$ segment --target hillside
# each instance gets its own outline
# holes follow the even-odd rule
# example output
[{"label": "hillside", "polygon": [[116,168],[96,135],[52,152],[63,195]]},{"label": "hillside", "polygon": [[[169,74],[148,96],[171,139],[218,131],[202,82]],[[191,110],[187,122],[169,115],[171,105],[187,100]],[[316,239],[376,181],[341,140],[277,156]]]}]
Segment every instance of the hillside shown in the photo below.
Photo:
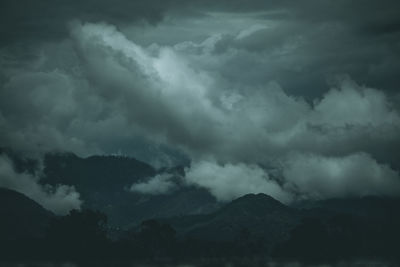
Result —
[{"label": "hillside", "polygon": [[245,239],[249,241],[262,243],[268,249],[277,243],[288,238],[289,231],[296,226],[300,220],[300,215],[296,210],[286,206],[273,198],[265,194],[249,194],[232,201],[215,212],[206,215],[188,216],[182,216],[162,220],[168,223],[177,230],[179,236],[199,240],[218,242],[230,242]]},{"label": "hillside", "polygon": [[[110,225],[126,228],[147,219],[162,217],[168,217],[185,214],[195,214],[213,211],[217,205],[216,200],[206,190],[192,187],[181,187],[170,193],[158,195],[144,194],[128,190],[133,183],[145,181],[158,173],[153,167],[145,163],[129,157],[105,156],[94,156],[86,158],[82,158],[70,153],[47,154],[44,163],[44,176],[41,180],[41,183],[74,185],[84,201],[83,207],[103,211],[108,215]],[[177,167],[170,170],[161,170],[168,171],[177,177],[182,174],[182,167]]]},{"label": "hillside", "polygon": [[0,188],[0,238],[2,241],[9,240],[37,238],[43,237],[46,228],[53,214],[45,209],[36,202],[22,194],[12,190]]}]

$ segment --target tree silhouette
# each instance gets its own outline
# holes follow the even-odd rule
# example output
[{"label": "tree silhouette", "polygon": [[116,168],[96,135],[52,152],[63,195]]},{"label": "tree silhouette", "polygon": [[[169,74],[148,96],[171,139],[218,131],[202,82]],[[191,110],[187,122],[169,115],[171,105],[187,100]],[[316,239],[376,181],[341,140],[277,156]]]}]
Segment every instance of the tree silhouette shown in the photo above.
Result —
[{"label": "tree silhouette", "polygon": [[101,252],[104,250],[107,243],[107,219],[106,215],[98,211],[86,210],[81,211],[73,210],[66,216],[54,218],[49,227],[47,234],[47,238],[50,249],[55,257],[68,258],[79,258],[92,257],[95,255],[101,255]]},{"label": "tree silhouette", "polygon": [[134,234],[134,240],[142,251],[142,255],[147,255],[151,257],[155,257],[172,256],[174,253],[177,244],[176,239],[176,232],[170,225],[159,222],[155,220],[148,220],[143,222],[142,222],[139,228],[139,231]]}]

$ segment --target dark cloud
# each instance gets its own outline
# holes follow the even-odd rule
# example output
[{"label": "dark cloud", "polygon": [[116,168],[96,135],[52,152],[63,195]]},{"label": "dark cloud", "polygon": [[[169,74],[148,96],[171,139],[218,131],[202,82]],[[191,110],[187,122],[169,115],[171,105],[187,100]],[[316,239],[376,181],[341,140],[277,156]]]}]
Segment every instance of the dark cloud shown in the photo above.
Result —
[{"label": "dark cloud", "polygon": [[[52,1],[46,0],[38,2],[26,1],[6,1],[1,2],[0,31],[2,44],[16,44],[25,45],[33,41],[60,40],[68,35],[68,22],[75,19],[94,22],[104,21],[125,29],[135,23],[143,26],[142,22],[149,22],[151,26],[162,25],[167,21],[171,20],[185,28],[185,20],[203,18],[206,22],[210,12],[223,19],[222,14],[240,14],[255,18],[260,22],[272,24],[272,28],[231,44],[247,50],[257,58],[260,51],[275,51],[279,48],[292,46],[292,51],[287,51],[287,56],[271,59],[276,63],[272,71],[262,62],[247,60],[258,69],[267,71],[252,74],[227,76],[227,79],[236,78],[243,82],[264,83],[269,80],[276,80],[292,93],[302,95],[307,91],[310,98],[316,97],[322,91],[311,87],[323,88],[325,79],[337,74],[349,74],[358,81],[393,92],[397,90],[396,86],[397,74],[400,70],[399,61],[399,20],[400,14],[397,1],[391,0],[377,1],[324,1],[310,0],[299,3],[292,1],[188,1],[174,0],[160,1],[156,0],[142,1],[119,0],[115,1]],[[207,29],[198,36],[190,31],[197,31],[189,27],[186,31],[182,31],[173,36],[174,40],[178,39],[193,38],[198,40],[208,35]],[[171,29],[163,28],[164,33],[157,32],[152,41],[159,43],[162,35],[171,36]],[[243,68],[247,68],[245,59],[239,58],[231,64],[238,64],[238,73]]]},{"label": "dark cloud", "polygon": [[[229,65],[234,59],[238,62],[256,60],[253,55],[233,47],[215,55],[214,51],[221,39],[212,37],[200,44],[186,42],[174,47],[151,46],[145,49],[127,38],[114,27],[106,24],[82,24],[73,26],[71,40],[45,49],[35,62],[29,62],[20,69],[14,71],[2,90],[2,113],[4,130],[3,142],[17,146],[43,150],[68,148],[79,153],[97,153],[118,143],[127,143],[134,137],[146,136],[151,140],[196,152],[213,154],[226,159],[252,160],[269,151],[264,157],[292,149],[310,149],[329,152],[340,143],[350,152],[359,149],[365,149],[366,144],[353,141],[365,133],[377,142],[384,139],[379,129],[386,126],[389,137],[398,130],[398,114],[391,106],[388,96],[379,90],[361,86],[347,78],[338,80],[338,88],[333,88],[311,105],[302,99],[286,93],[279,84],[273,82],[256,85],[222,77],[216,70],[237,74],[236,66]],[[247,125],[243,130],[235,125]],[[208,132],[200,130],[211,126]],[[314,147],[309,142],[319,142]],[[258,140],[254,144],[246,140]],[[231,44],[238,38],[231,38]],[[65,55],[58,53],[61,48]],[[256,68],[255,73],[263,68]]]},{"label": "dark cloud", "polygon": [[[192,160],[192,166],[186,170],[187,184],[208,188],[218,199],[227,200],[248,192],[266,192],[284,201],[289,201],[298,195],[311,197],[311,191],[328,196],[363,195],[376,190],[377,194],[396,195],[398,177],[396,160],[400,155],[394,148],[400,143],[399,95],[397,89],[397,77],[400,70],[400,49],[397,2],[391,1],[246,1],[120,1],[115,2],[103,1],[66,2],[54,1],[29,2],[24,10],[12,3],[3,2],[7,7],[1,28],[5,44],[0,52],[0,145],[23,151],[72,151],[81,155],[120,153],[133,155],[157,165],[173,164],[186,156]],[[158,176],[131,188],[136,191],[165,193],[177,186],[164,176]],[[369,165],[374,175],[356,171],[363,164]],[[331,184],[329,179],[339,181],[330,191],[318,184]],[[271,175],[262,165],[273,166],[279,177]],[[308,175],[307,165],[319,175]],[[344,171],[332,174],[332,165]],[[365,186],[356,187],[364,178]],[[300,180],[296,180],[294,173],[299,173]],[[215,179],[208,176],[215,172]]]},{"label": "dark cloud", "polygon": [[149,0],[151,1],[140,1],[118,0],[114,1],[100,0],[87,0],[83,1],[73,0],[69,1],[63,0],[58,0],[54,1],[50,0],[33,1],[25,0],[17,1],[5,0],[0,3],[0,24],[1,44],[6,44],[18,42],[35,41],[44,41],[65,38],[68,33],[68,29],[67,25],[70,20],[77,19],[88,21],[107,21],[111,23],[121,24],[140,21],[155,23],[161,20],[165,10],[169,1]]}]

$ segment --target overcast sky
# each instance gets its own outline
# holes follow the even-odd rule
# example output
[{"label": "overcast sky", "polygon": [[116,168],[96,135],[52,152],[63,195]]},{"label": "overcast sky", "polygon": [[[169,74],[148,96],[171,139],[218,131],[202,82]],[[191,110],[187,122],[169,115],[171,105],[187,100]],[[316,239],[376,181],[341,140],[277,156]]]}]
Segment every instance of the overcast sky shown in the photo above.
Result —
[{"label": "overcast sky", "polygon": [[[206,188],[220,200],[225,201],[249,192],[265,192],[286,203],[298,198],[322,198],[373,194],[397,196],[400,192],[399,164],[400,152],[400,100],[398,76],[400,72],[400,5],[397,0],[366,0],[244,1],[148,0],[144,1],[116,0],[55,1],[2,0],[0,6],[0,146],[35,155],[50,151],[70,151],[82,156],[117,153],[137,157],[158,167],[178,164],[185,158],[192,162],[186,169],[185,183]],[[132,189],[164,193],[174,186],[165,174],[143,184],[133,185]]]}]

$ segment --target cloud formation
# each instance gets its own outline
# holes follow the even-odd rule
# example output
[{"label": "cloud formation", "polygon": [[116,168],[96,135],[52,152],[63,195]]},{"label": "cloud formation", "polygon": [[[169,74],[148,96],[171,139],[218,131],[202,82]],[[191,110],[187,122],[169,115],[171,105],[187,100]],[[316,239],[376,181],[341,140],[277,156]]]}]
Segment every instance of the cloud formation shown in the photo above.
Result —
[{"label": "cloud formation", "polygon": [[229,201],[249,193],[265,193],[283,202],[288,203],[291,199],[291,195],[284,191],[278,183],[270,178],[267,172],[258,166],[257,165],[235,164],[227,164],[221,165],[215,162],[207,161],[200,161],[192,163],[191,167],[185,170],[185,176],[186,182],[190,185],[194,185],[208,189],[219,201]]},{"label": "cloud formation", "polygon": [[27,196],[37,202],[45,208],[53,212],[58,215],[66,215],[71,209],[80,209],[82,202],[80,199],[80,195],[73,186],[62,185],[58,185],[54,187],[49,185],[41,185],[38,178],[31,174],[27,173],[18,173],[14,168],[12,161],[6,155],[0,155],[0,186],[9,189],[17,191]]},{"label": "cloud formation", "polygon": [[[190,5],[179,1],[166,1],[156,10],[148,9],[154,1],[141,4],[123,4],[90,16],[84,4],[72,3],[68,12],[53,25],[57,29],[68,22],[69,28],[57,38],[42,38],[42,43],[32,42],[22,53],[16,45],[4,46],[0,52],[0,128],[0,145],[26,152],[72,151],[81,155],[122,152],[158,164],[172,164],[182,154],[193,161],[186,173],[187,184],[208,188],[222,202],[249,192],[264,192],[286,202],[298,195],[311,197],[361,195],[372,193],[394,195],[400,154],[395,148],[400,142],[399,98],[394,86],[399,68],[399,48],[396,44],[396,10],[384,7],[385,16],[376,14],[376,3],[363,3],[363,14],[354,16],[347,12],[354,4],[343,1],[328,1],[323,5],[317,1],[307,1],[301,5],[288,1],[258,1],[221,3],[189,1]],[[176,185],[166,176],[162,175],[132,186],[132,190],[147,193],[167,193]],[[369,164],[382,178],[352,173],[363,164]],[[135,6],[150,13],[136,11],[131,17],[122,15]],[[319,182],[329,184],[337,180],[331,191],[317,186]],[[270,174],[270,169],[259,166],[270,166],[282,175],[277,178]],[[330,171],[333,165],[343,170],[335,177]],[[318,176],[308,175],[304,165],[314,169]],[[136,23],[141,19],[151,20],[157,24]],[[109,22],[86,23],[98,19]],[[106,2],[100,0],[99,6],[108,6]],[[292,155],[305,155],[302,160]],[[299,180],[294,177],[298,170]],[[310,193],[316,185],[315,194]],[[301,177],[312,177],[312,181]]]},{"label": "cloud formation", "polygon": [[173,175],[166,173],[161,173],[163,174],[158,174],[153,177],[151,177],[146,181],[133,184],[130,188],[130,191],[145,194],[152,194],[156,195],[165,194],[171,193],[173,190],[177,188],[177,184],[172,181]]},{"label": "cloud formation", "polygon": [[[372,154],[371,141],[384,147],[396,141],[400,123],[398,112],[384,92],[357,84],[348,78],[339,79],[334,87],[311,104],[301,97],[288,95],[277,82],[270,82],[262,86],[249,87],[236,85],[236,89],[232,89],[231,84],[220,80],[218,73],[209,71],[220,66],[205,66],[196,63],[199,57],[213,65],[216,56],[205,48],[214,49],[215,44],[206,41],[198,45],[204,49],[199,56],[187,43],[173,47],[154,45],[144,48],[128,39],[114,27],[106,24],[78,24],[73,25],[71,39],[73,46],[68,42],[52,48],[36,62],[36,69],[29,65],[13,74],[1,90],[1,124],[6,130],[2,132],[2,142],[18,148],[47,151],[69,149],[80,154],[116,152],[115,146],[127,147],[136,138],[140,139],[139,143],[154,142],[179,148],[196,157],[208,154],[223,160],[255,162],[256,159],[267,160],[272,156],[283,154],[290,150],[311,151],[322,153],[350,153],[362,150]],[[64,47],[71,55],[62,69],[53,69],[55,49]],[[221,55],[227,57],[230,53]]]},{"label": "cloud formation", "polygon": [[287,159],[285,168],[283,168],[283,175],[287,183],[303,198],[321,199],[373,195],[379,195],[398,196],[400,193],[400,179],[399,172],[394,171],[387,165],[377,163],[370,155],[363,153],[359,153],[341,157],[326,157],[318,155],[308,154],[298,154],[292,155]]}]

